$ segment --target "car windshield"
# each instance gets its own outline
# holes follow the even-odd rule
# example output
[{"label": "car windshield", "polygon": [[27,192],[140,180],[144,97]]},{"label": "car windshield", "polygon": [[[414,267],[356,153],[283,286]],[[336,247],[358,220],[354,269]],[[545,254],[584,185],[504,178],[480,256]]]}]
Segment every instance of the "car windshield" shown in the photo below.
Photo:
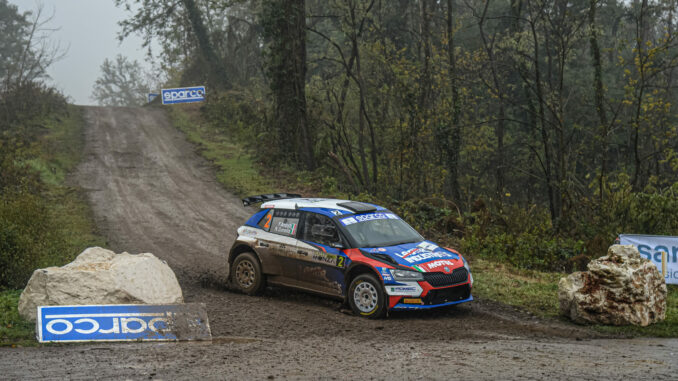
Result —
[{"label": "car windshield", "polygon": [[407,243],[418,242],[423,241],[423,237],[405,222],[393,213],[387,212],[385,213],[372,213],[352,216],[340,219],[341,224],[345,227],[351,237],[354,241],[357,247],[371,247],[390,246]]}]

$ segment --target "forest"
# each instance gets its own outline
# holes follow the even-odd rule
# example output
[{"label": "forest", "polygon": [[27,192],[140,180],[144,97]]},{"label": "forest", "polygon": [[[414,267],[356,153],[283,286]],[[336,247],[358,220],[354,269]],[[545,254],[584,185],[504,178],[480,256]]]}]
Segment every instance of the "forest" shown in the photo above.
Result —
[{"label": "forest", "polygon": [[206,0],[144,1],[116,0],[117,5],[127,9],[129,17],[121,23],[120,39],[135,33],[142,36],[155,63],[155,79],[170,85],[208,85],[209,98],[201,113],[218,130],[247,144],[265,167],[312,173],[325,195],[379,200],[409,217],[412,223],[430,234],[447,236],[470,252],[507,261],[523,267],[551,270],[573,270],[602,253],[619,233],[678,234],[678,132],[676,128],[678,44],[675,0],[575,0],[571,1],[509,0],[504,1],[454,0],[242,0],[222,1]]},{"label": "forest", "polygon": [[[675,19],[677,0],[604,1],[468,0],[115,0],[128,16],[120,24],[119,39],[138,34],[144,39],[153,71],[141,74],[141,66],[121,56],[103,63],[101,79],[95,84],[93,99],[109,105],[141,105],[144,89],[207,84],[208,98],[198,112],[213,132],[246,147],[266,176],[311,184],[309,196],[347,197],[380,203],[396,211],[429,238],[455,246],[472,257],[487,258],[525,269],[565,272],[582,268],[591,258],[601,256],[619,233],[678,235],[678,133],[677,126],[678,42]],[[0,0],[2,38],[0,51],[0,249],[6,272],[2,286],[20,288],[35,267],[58,263],[53,254],[92,240],[80,200],[63,186],[65,174],[78,160],[80,141],[78,116],[60,93],[46,84],[46,69],[61,53],[50,41],[43,10],[23,14],[5,0]],[[60,206],[69,204],[77,212],[65,214],[72,223],[54,222],[65,216]]]}]

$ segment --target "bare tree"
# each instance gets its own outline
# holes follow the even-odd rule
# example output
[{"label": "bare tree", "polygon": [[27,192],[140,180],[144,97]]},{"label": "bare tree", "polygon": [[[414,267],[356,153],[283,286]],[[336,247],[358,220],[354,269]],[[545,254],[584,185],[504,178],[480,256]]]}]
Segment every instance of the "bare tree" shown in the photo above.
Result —
[{"label": "bare tree", "polygon": [[47,77],[47,68],[65,55],[66,51],[59,44],[52,41],[50,37],[56,29],[47,27],[54,15],[44,16],[44,7],[40,4],[34,12],[27,12],[20,14],[16,6],[8,3],[7,0],[0,0],[0,57],[0,79],[2,83],[3,90],[39,79]]},{"label": "bare tree", "polygon": [[106,59],[101,66],[101,75],[95,82],[91,98],[96,101],[101,105],[110,106],[138,106],[142,104],[146,101],[146,96],[151,88],[147,76],[141,66],[136,60],[130,61],[125,57],[119,55],[113,60]]}]

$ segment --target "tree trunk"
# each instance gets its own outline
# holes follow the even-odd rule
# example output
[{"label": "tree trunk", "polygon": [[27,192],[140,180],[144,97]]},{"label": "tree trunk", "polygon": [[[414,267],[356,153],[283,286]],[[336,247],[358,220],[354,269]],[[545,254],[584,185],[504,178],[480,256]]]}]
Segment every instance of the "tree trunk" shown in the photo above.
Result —
[{"label": "tree trunk", "polygon": [[230,87],[230,82],[223,64],[218,57],[212,44],[207,30],[203,22],[202,13],[196,4],[194,0],[181,0],[188,14],[189,19],[191,23],[191,27],[197,39],[199,51],[204,58],[208,65],[209,75],[209,81],[211,85],[221,89]]},{"label": "tree trunk", "polygon": [[590,36],[589,40],[593,66],[594,70],[594,88],[595,104],[600,124],[599,131],[599,137],[602,145],[600,151],[600,157],[599,194],[601,205],[604,200],[604,191],[607,173],[606,165],[608,152],[607,136],[608,134],[608,124],[607,115],[604,106],[604,91],[602,77],[602,69],[600,49],[598,44],[596,20],[596,9],[598,0],[590,0],[589,19]]},{"label": "tree trunk", "polygon": [[636,24],[636,46],[638,61],[637,69],[639,73],[638,87],[639,85],[635,115],[633,125],[633,136],[632,140],[633,150],[634,173],[632,182],[634,189],[639,190],[641,181],[641,169],[642,162],[640,152],[640,127],[644,92],[646,84],[645,71],[646,62],[645,47],[645,41],[647,40],[648,28],[646,24],[645,15],[648,5],[648,0],[642,0],[641,5],[640,14]]},{"label": "tree trunk", "polygon": [[496,60],[494,54],[493,47],[489,42],[485,33],[484,24],[489,6],[490,0],[485,2],[483,11],[478,24],[481,38],[485,50],[488,56],[493,84],[495,93],[499,101],[498,119],[495,128],[495,134],[497,141],[494,163],[495,171],[497,199],[501,200],[504,189],[504,141],[506,114],[505,113],[505,102],[503,90],[501,86]]},{"label": "tree trunk", "polygon": [[305,90],[306,76],[306,19],[305,0],[286,0],[286,8],[288,15],[290,31],[291,45],[290,57],[294,67],[292,74],[293,78],[291,79],[294,90],[296,120],[296,124],[301,138],[298,147],[299,156],[301,157],[307,170],[312,170],[316,167],[313,155],[313,148],[307,114]]},{"label": "tree trunk", "polygon": [[555,192],[553,181],[552,168],[552,154],[550,146],[551,145],[548,130],[544,106],[545,100],[543,94],[540,65],[539,46],[539,42],[534,21],[532,21],[531,26],[534,48],[534,61],[533,59],[534,68],[535,88],[537,97],[539,122],[541,129],[541,134],[544,153],[544,162],[543,164],[545,176],[552,224],[557,227],[560,216],[558,208],[556,207]]},{"label": "tree trunk", "polygon": [[421,18],[420,33],[422,40],[423,55],[422,60],[423,65],[421,77],[421,82],[419,106],[426,119],[430,107],[431,89],[432,89],[430,64],[431,58],[431,40],[430,31],[431,13],[429,7],[430,0],[420,0],[420,16]]},{"label": "tree trunk", "polygon": [[306,71],[306,21],[305,0],[276,0],[265,4],[265,13],[264,20],[265,36],[270,38],[270,47],[268,69],[271,80],[270,86],[275,100],[276,109],[276,124],[279,140],[278,146],[283,156],[291,157],[296,161],[298,166],[310,170],[315,169],[311,131],[307,117],[305,89]]},{"label": "tree trunk", "polygon": [[446,17],[448,43],[447,43],[449,71],[450,87],[452,98],[452,114],[451,125],[447,128],[450,132],[449,139],[443,139],[447,146],[447,158],[448,178],[446,190],[446,195],[452,197],[455,202],[459,205],[461,200],[461,195],[459,183],[459,165],[460,157],[459,152],[461,148],[461,127],[460,122],[461,108],[461,104],[456,76],[456,63],[454,39],[453,33],[454,21],[453,4],[454,0],[447,0],[447,19]]}]

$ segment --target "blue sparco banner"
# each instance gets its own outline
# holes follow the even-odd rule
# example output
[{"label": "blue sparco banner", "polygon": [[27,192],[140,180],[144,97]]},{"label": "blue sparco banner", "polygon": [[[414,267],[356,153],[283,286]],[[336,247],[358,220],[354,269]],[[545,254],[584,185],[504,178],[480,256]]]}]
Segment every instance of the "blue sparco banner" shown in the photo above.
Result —
[{"label": "blue sparco banner", "polygon": [[678,237],[667,236],[645,235],[622,234],[619,236],[620,244],[625,245],[634,245],[642,256],[652,261],[657,267],[661,274],[662,268],[662,252],[666,252],[667,268],[665,279],[667,284],[678,284]]},{"label": "blue sparco banner", "polygon": [[161,90],[162,102],[164,104],[188,103],[191,102],[200,102],[205,100],[205,95],[206,93],[205,86],[197,86],[195,87],[181,88],[163,89]]},{"label": "blue sparco banner", "polygon": [[204,304],[189,304],[157,305],[94,305],[72,306],[38,306],[36,328],[38,342],[72,342],[95,341],[147,341],[202,340],[211,340],[211,334]]}]

